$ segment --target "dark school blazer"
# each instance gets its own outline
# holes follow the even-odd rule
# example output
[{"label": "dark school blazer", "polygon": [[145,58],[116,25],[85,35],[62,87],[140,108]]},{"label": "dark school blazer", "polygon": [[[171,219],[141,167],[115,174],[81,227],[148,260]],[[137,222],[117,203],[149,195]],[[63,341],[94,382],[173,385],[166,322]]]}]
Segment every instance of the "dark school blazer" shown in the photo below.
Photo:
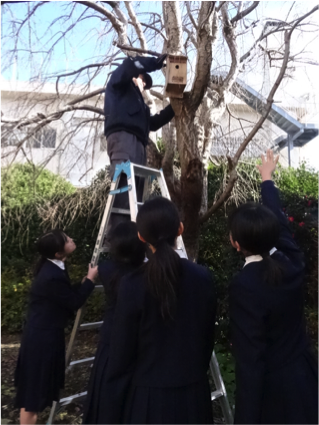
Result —
[{"label": "dark school blazer", "polygon": [[209,363],[214,343],[214,332],[216,308],[216,298],[214,284],[211,273],[205,268],[182,258],[182,275],[178,290],[175,314],[173,320],[163,320],[161,315],[158,301],[148,292],[143,269],[124,277],[120,283],[114,317],[109,356],[109,360],[106,378],[108,385],[107,399],[110,407],[108,423],[120,423],[124,410],[130,385],[136,386],[169,388],[185,386],[197,382],[206,382]]},{"label": "dark school blazer", "polygon": [[116,132],[123,131],[133,134],[146,146],[148,142],[149,132],[156,131],[170,121],[175,115],[173,108],[169,105],[155,115],[150,115],[150,108],[145,104],[144,99],[139,89],[131,79],[146,72],[151,72],[156,70],[156,58],[135,56],[137,57],[126,59],[114,70],[106,87],[104,106],[105,119],[104,132],[106,138],[111,134]]},{"label": "dark school blazer", "polygon": [[66,271],[61,269],[55,264],[48,260],[43,265],[36,277],[35,277],[31,286],[27,319],[27,326],[30,326],[41,329],[47,329],[64,328],[71,313],[82,306],[94,288],[94,284],[91,280],[86,279],[83,284],[71,285],[69,277]]},{"label": "dark school blazer", "polygon": [[281,283],[278,287],[265,283],[262,279],[264,268],[264,261],[248,263],[230,284],[229,293],[231,332],[231,337],[236,363],[236,388],[235,423],[248,424],[256,424],[261,423],[266,379],[267,374],[274,373],[294,361],[307,349],[309,342],[306,335],[303,304],[304,296],[303,291],[304,265],[303,256],[293,238],[289,229],[287,220],[281,209],[278,191],[272,181],[264,181],[261,186],[262,203],[273,211],[280,221],[281,230],[276,252],[271,256],[285,267],[286,271]]}]

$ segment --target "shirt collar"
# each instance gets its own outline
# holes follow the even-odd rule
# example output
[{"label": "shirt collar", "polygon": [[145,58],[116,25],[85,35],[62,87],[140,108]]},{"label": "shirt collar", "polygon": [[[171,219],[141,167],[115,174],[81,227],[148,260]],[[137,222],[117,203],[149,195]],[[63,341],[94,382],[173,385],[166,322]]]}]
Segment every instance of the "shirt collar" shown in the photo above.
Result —
[{"label": "shirt collar", "polygon": [[55,259],[50,259],[48,258],[46,259],[57,265],[60,269],[65,270],[65,265],[63,261]]},{"label": "shirt collar", "polygon": [[[258,262],[263,260],[263,257],[259,255],[252,255],[245,258],[245,263],[243,267],[244,267],[248,264],[254,262]],[[273,253],[277,251],[278,250],[274,247],[269,251],[269,255],[272,255]]]},{"label": "shirt collar", "polygon": [[252,256],[247,256],[245,259],[245,263],[243,267],[244,267],[248,264],[254,262],[258,262],[263,260],[262,256],[258,255],[250,255]]}]

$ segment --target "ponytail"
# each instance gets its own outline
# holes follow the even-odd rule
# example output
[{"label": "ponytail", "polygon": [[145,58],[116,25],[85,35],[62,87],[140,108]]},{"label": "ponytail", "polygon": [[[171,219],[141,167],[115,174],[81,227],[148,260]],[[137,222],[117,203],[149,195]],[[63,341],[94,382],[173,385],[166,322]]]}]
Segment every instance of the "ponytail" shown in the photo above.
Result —
[{"label": "ponytail", "polygon": [[267,253],[266,255],[262,255],[263,258],[264,270],[263,274],[264,282],[272,286],[279,286],[281,283],[283,278],[284,272],[284,268],[282,264],[276,260],[274,259]]},{"label": "ponytail", "polygon": [[138,231],[141,237],[155,248],[155,252],[150,257],[145,267],[148,290],[159,301],[160,312],[163,319],[172,319],[174,316],[174,310],[176,301],[178,294],[178,287],[181,276],[182,266],[181,259],[174,249],[175,241],[179,231],[180,223],[179,215],[176,206],[168,199],[161,197],[157,197],[144,203],[141,207],[138,213],[136,222]]},{"label": "ponytail", "polygon": [[46,261],[47,260],[46,257],[42,256],[41,256],[39,260],[37,262],[34,267],[34,276],[38,276],[37,275],[40,271],[42,267]]},{"label": "ponytail", "polygon": [[177,296],[178,286],[181,274],[181,259],[174,249],[170,245],[167,240],[161,240],[156,246],[156,251],[150,258],[146,265],[146,272],[148,289],[153,296],[159,300],[162,319],[173,319],[176,300]]}]

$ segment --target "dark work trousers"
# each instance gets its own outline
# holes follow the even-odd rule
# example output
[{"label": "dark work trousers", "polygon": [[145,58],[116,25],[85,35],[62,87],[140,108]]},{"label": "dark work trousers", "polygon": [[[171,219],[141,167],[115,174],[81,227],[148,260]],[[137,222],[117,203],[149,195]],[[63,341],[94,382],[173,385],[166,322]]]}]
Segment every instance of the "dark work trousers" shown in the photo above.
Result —
[{"label": "dark work trousers", "polygon": [[[116,164],[120,164],[129,160],[133,163],[140,165],[146,165],[146,150],[144,145],[135,135],[122,131],[113,133],[107,137],[107,150],[110,160],[110,175],[113,179]],[[129,203],[128,192],[123,192],[125,193],[116,195],[113,206],[116,208],[129,209]],[[107,234],[110,228],[125,220],[130,220],[129,216],[118,214],[112,214]],[[136,177],[136,181],[137,198],[139,202],[141,202],[143,193],[144,183],[144,178]],[[127,180],[126,175],[122,174],[119,182],[118,189],[127,185]]]}]

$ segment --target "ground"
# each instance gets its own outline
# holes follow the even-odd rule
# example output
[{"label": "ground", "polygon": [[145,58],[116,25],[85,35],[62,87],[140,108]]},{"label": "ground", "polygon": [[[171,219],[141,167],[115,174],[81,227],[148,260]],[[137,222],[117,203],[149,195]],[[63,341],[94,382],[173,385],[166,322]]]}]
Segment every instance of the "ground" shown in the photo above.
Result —
[{"label": "ground", "polygon": [[[14,372],[16,365],[19,349],[21,336],[19,334],[11,335],[2,334],[1,347],[1,374],[2,378],[1,389],[1,424],[15,424],[19,423],[19,410],[14,408],[14,399],[15,395],[14,380]],[[65,381],[65,389],[61,396],[63,397],[78,393],[85,391],[90,370],[88,366],[78,366],[77,369],[68,374]],[[79,335],[72,359],[74,360],[93,356],[97,345],[98,336],[96,331],[82,331]],[[65,409],[58,414],[54,422],[56,424],[79,424],[82,422],[83,404],[72,403]],[[46,423],[50,412],[50,408],[48,408],[40,414],[38,419],[38,423]]]},{"label": "ground", "polygon": [[[19,424],[19,410],[14,408],[14,399],[15,395],[14,380],[14,375],[19,349],[21,335],[17,334],[13,335],[2,334],[1,341],[1,374],[2,378],[1,389],[1,424]],[[89,366],[78,366],[72,372],[67,374],[65,382],[65,389],[61,396],[64,397],[86,391],[90,370]],[[98,340],[98,334],[96,330],[90,331],[83,331],[79,333],[72,360],[94,356]],[[83,404],[77,403],[71,403],[55,417],[54,424],[82,424]],[[214,402],[214,411],[215,423],[224,423],[221,419],[221,411],[218,402]],[[39,414],[38,421],[39,424],[45,424],[49,418],[50,408],[46,408],[43,412]]]}]

